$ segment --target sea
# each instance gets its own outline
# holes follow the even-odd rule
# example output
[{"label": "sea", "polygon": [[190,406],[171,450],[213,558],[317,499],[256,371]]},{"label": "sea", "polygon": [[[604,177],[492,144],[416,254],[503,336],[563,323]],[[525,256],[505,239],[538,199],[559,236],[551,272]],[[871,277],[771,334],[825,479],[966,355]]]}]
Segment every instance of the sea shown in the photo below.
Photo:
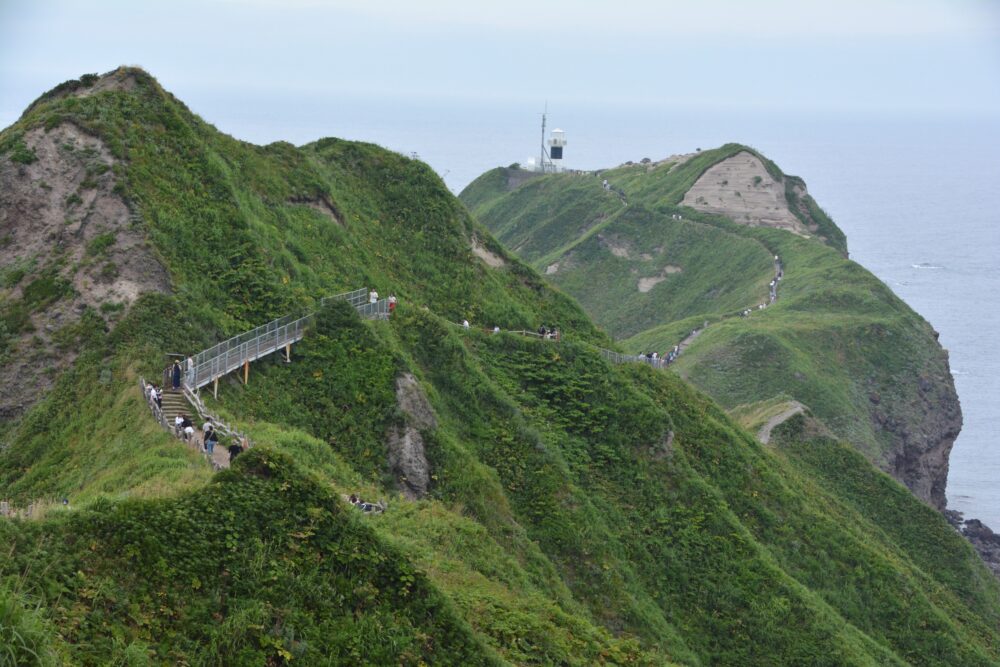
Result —
[{"label": "sea", "polygon": [[644,158],[659,159],[733,141],[751,145],[775,161],[785,172],[803,177],[811,194],[847,235],[850,256],[874,273],[934,327],[948,353],[965,421],[951,455],[947,492],[949,507],[1000,530],[1000,448],[996,437],[1000,420],[1000,356],[997,352],[1000,329],[1000,117],[962,113],[933,115],[902,112],[747,109],[735,101],[730,108],[638,107],[607,102],[424,100],[385,96],[355,97],[318,93],[271,102],[251,94],[245,99],[202,90],[182,94],[193,110],[225,132],[256,144],[285,139],[299,145],[326,136],[368,141],[426,161],[456,194],[483,171],[538,156],[543,108],[547,110],[547,127],[564,129],[568,141],[564,162],[568,168],[597,169]]}]

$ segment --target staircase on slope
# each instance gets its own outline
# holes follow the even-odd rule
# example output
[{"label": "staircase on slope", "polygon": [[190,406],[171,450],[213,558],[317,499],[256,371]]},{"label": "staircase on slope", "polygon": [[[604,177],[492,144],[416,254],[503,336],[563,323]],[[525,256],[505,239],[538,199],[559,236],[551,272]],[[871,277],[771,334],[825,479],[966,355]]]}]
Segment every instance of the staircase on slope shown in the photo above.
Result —
[{"label": "staircase on slope", "polygon": [[[199,412],[190,402],[183,391],[168,390],[163,391],[162,400],[162,412],[165,425],[173,434],[175,419],[179,414],[188,416],[194,425],[195,433],[193,440],[188,446],[202,452],[202,435]],[[226,448],[229,443],[228,439],[222,438],[219,443],[214,449],[212,459],[217,468],[229,468],[229,456]]]}]

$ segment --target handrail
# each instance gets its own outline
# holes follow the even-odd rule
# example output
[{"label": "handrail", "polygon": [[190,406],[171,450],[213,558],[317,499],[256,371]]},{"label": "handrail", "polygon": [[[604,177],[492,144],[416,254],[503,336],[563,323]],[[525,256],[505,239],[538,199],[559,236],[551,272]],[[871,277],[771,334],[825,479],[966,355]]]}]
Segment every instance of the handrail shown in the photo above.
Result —
[{"label": "handrail", "polygon": [[221,433],[222,435],[236,438],[248,448],[253,446],[252,442],[246,434],[233,428],[214,415],[209,412],[200,397],[188,388],[186,386],[183,391],[188,400],[199,415],[200,420],[208,421],[212,423],[215,430]]},{"label": "handrail", "polygon": [[[193,392],[226,374],[248,363],[274,352],[303,338],[307,325],[313,321],[315,312],[294,319],[290,314],[223,341],[194,355],[185,370],[184,385]],[[367,287],[320,299],[320,306],[340,300],[349,302],[364,319],[388,319],[390,313],[389,300],[384,299],[369,303]]]},{"label": "handrail", "polygon": [[[203,402],[195,393],[185,386],[182,390],[185,397],[198,415],[198,421],[207,421],[212,423],[215,430],[223,436],[237,438],[246,449],[254,445],[246,434],[233,428],[214,415],[209,413]],[[149,400],[149,386],[143,377],[139,377],[139,384],[142,393],[155,418],[165,430],[177,436],[174,428],[165,418],[162,408],[157,404]]]},{"label": "handrail", "polygon": [[[600,347],[583,341],[578,342],[596,351],[606,360],[613,364],[634,363],[644,363],[656,368],[662,369],[667,367],[673,360],[666,357],[651,358],[644,355],[631,355]],[[502,330],[498,333],[504,333],[529,337],[533,337],[554,342],[561,342],[561,336],[553,338],[533,331],[523,330]],[[448,324],[465,329],[463,324],[448,321]],[[496,333],[491,329],[483,329],[483,333],[490,334]]]},{"label": "handrail", "polygon": [[157,404],[149,400],[149,386],[143,377],[139,377],[139,382],[143,397],[149,405],[154,416],[159,423],[166,429],[170,430],[170,427],[166,421],[161,407]]}]

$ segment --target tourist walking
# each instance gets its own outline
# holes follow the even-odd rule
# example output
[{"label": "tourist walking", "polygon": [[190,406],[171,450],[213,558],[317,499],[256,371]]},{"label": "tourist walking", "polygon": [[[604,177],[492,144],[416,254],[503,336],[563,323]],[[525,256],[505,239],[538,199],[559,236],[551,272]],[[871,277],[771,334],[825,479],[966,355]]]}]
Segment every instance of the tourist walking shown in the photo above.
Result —
[{"label": "tourist walking", "polygon": [[175,359],[173,364],[171,376],[172,376],[172,386],[175,391],[179,390],[181,382],[181,367],[179,361]]},{"label": "tourist walking", "polygon": [[218,441],[218,435],[214,428],[210,424],[209,428],[205,435],[204,446],[205,444],[205,450],[210,458],[214,453],[214,448]]}]

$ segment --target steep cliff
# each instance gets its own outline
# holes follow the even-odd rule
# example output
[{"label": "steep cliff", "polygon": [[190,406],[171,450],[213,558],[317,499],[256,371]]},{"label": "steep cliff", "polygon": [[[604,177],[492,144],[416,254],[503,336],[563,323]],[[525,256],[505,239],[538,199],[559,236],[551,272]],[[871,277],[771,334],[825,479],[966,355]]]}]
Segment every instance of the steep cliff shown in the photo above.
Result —
[{"label": "steep cliff", "polygon": [[[636,365],[610,365],[598,347],[612,345],[574,303],[509,253],[477,224],[424,164],[370,145],[327,138],[299,148],[280,143],[261,148],[228,138],[192,114],[143,71],[125,69],[65,84],[33,105],[15,126],[0,133],[0,171],[29,151],[10,138],[70,125],[103,142],[114,162],[117,193],[169,282],[147,287],[110,317],[82,319],[74,357],[22,416],[5,425],[0,450],[0,496],[35,511],[31,520],[0,519],[0,637],[18,636],[12,659],[57,664],[265,664],[994,665],[1000,663],[1000,586],[942,517],[841,442],[795,433],[793,419],[775,429],[774,446],[763,447],[708,398],[675,375]],[[227,470],[216,473],[202,456],[158,427],[138,389],[138,376],[157,377],[169,352],[192,352],[285,313],[317,311],[287,362],[273,356],[253,363],[248,382],[224,376],[208,407],[254,442]],[[400,297],[389,321],[365,321],[344,301],[319,306],[319,297],[365,285]],[[508,334],[543,322],[560,326],[560,341]],[[351,495],[384,502],[384,513],[363,513],[344,500]],[[103,251],[130,257],[131,237],[117,235]],[[4,307],[21,302],[16,292],[6,292]]]},{"label": "steep cliff", "polygon": [[[528,180],[512,178],[504,168],[484,175],[459,196],[496,236],[575,298],[632,352],[667,351],[693,330],[708,325],[675,364],[678,371],[729,409],[787,396],[805,404],[836,433],[939,510],[944,508],[949,453],[961,427],[961,413],[946,355],[932,328],[871,274],[847,259],[844,235],[807,193],[803,179],[783,174],[777,166],[748,147],[733,145],[649,164],[628,165],[595,173],[551,175]],[[776,303],[769,303],[769,284],[775,277],[774,257],[779,255],[783,270]],[[748,308],[754,311],[750,317],[736,316]]]}]

